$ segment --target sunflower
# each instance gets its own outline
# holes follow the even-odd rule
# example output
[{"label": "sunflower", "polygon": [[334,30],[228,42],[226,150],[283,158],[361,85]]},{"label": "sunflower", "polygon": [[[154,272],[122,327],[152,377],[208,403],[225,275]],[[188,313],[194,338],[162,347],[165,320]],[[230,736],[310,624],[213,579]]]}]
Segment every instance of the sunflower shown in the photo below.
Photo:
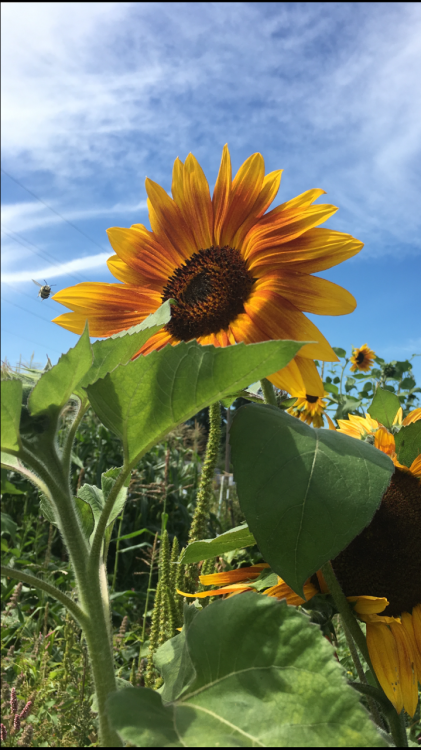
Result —
[{"label": "sunflower", "polygon": [[[376,447],[391,456],[395,463],[396,471],[378,509],[370,523],[332,562],[335,573],[357,616],[366,623],[366,641],[372,664],[383,690],[398,712],[404,708],[410,716],[414,715],[418,701],[417,681],[421,681],[421,481],[421,455],[416,458],[409,469],[396,461],[394,436],[368,414],[365,418],[349,415],[349,421],[339,420],[340,431],[359,439],[372,438]],[[252,584],[259,574],[255,566],[226,573],[200,577],[203,585],[216,585],[218,589],[198,593],[192,596],[202,597],[228,594],[232,596],[253,588]],[[266,589],[263,593],[281,599],[286,599],[287,603],[296,606],[303,604],[318,593],[327,593],[326,584],[320,571],[304,584],[304,601],[279,576],[276,584]],[[421,409],[416,409],[403,420],[401,409],[396,416],[395,423],[404,427],[421,419]]]},{"label": "sunflower", "polygon": [[[401,464],[397,459],[394,434],[367,413],[364,418],[350,413],[347,420],[338,420],[339,427],[338,432],[372,443],[378,449],[390,456],[396,467],[404,471],[412,473],[416,477],[421,478],[421,455],[416,457],[409,468]],[[418,408],[409,413],[403,420],[402,415],[402,408],[400,408],[395,417],[393,424],[395,429],[405,427],[421,419],[421,408]],[[332,423],[331,428],[336,429]]]},{"label": "sunflower", "polygon": [[351,371],[353,372],[357,371],[368,372],[371,368],[376,355],[374,351],[369,348],[367,344],[364,344],[361,348],[353,349],[353,353],[350,359],[351,364],[352,362]]},{"label": "sunflower", "polygon": [[310,190],[266,213],[278,192],[282,169],[265,175],[264,159],[259,152],[250,156],[240,168],[233,180],[229,150],[225,145],[212,199],[204,173],[193,155],[189,154],[184,164],[178,158],[174,163],[171,198],[163,188],[150,179],[146,180],[151,231],[141,224],[108,230],[108,236],[115,253],[108,261],[108,268],[121,283],[83,283],[60,291],[52,298],[72,310],[53,321],[80,335],[88,319],[90,336],[109,336],[141,322],[169,298],[176,299],[170,322],[144,345],[138,354],[146,354],[163,346],[193,339],[204,345],[226,346],[240,342],[251,343],[274,339],[310,341],[288,365],[270,378],[277,387],[303,397],[308,393],[323,397],[324,389],[313,360],[339,361],[329,343],[304,312],[326,315],[340,315],[352,312],[356,304],[352,295],[343,288],[312,274],[329,268],[353,256],[361,250],[363,243],[346,234],[318,227],[338,210],[333,206],[313,204],[325,191],[318,189]]},{"label": "sunflower", "polygon": [[[326,407],[326,402],[320,397],[307,394],[305,397],[298,397],[295,403],[286,411],[291,415],[298,418],[308,424],[318,428],[323,426],[323,414]],[[325,391],[324,396],[328,395]]]}]

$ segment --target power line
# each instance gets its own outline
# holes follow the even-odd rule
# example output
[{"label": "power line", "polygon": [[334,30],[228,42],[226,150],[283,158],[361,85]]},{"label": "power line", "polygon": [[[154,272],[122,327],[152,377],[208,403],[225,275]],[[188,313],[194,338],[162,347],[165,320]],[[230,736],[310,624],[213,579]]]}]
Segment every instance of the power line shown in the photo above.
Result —
[{"label": "power line", "polygon": [[51,323],[52,321],[49,319],[39,315],[38,314],[31,311],[3,297],[3,301],[20,309],[26,312],[47,322]]},{"label": "power line", "polygon": [[[35,250],[32,250],[25,245],[14,237],[12,235],[13,233],[6,231],[2,226],[2,231],[14,241],[22,246],[34,254],[43,257],[54,265],[60,268],[63,266],[59,263],[48,254],[43,251],[36,252]],[[65,271],[62,275],[66,275],[78,281],[83,281],[88,279],[80,276],[76,276]],[[32,247],[38,247],[31,243],[27,243],[32,245]]]},{"label": "power line", "polygon": [[[26,341],[39,346],[45,346],[45,341],[42,345],[40,342],[34,341],[25,337],[20,334],[13,333],[2,327],[0,328],[3,332],[8,334],[16,338],[19,338]],[[54,351],[60,354],[63,354],[60,351],[50,347],[50,351]]]},{"label": "power line", "polygon": [[100,245],[83,231],[74,224],[68,220],[57,211],[31,191],[15,178],[7,172],[1,167],[1,171],[16,183],[49,209],[86,238],[92,243],[104,251],[104,247]]}]

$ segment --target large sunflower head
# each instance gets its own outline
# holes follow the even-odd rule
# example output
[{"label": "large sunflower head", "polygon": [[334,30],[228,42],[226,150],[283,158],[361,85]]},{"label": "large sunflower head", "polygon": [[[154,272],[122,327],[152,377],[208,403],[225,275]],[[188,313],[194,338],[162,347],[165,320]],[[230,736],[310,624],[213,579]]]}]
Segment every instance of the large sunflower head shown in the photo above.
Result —
[{"label": "large sunflower head", "polygon": [[247,159],[232,180],[230,153],[225,145],[212,198],[204,173],[193,155],[189,154],[184,164],[178,159],[174,163],[171,198],[163,188],[150,179],[146,180],[151,231],[141,224],[108,230],[109,240],[116,254],[107,261],[110,271],[122,284],[84,283],[58,292],[53,298],[73,311],[57,317],[54,322],[76,333],[81,333],[87,319],[91,336],[108,336],[139,323],[169,298],[175,298],[171,321],[145,344],[138,354],[145,354],[166,345],[197,338],[199,343],[223,346],[243,342],[250,343],[273,339],[310,341],[287,367],[270,378],[276,386],[303,397],[308,393],[323,397],[324,389],[313,360],[337,361],[337,357],[323,335],[304,314],[339,315],[351,312],[357,303],[345,289],[311,274],[330,268],[358,253],[364,245],[349,235],[318,227],[337,211],[334,206],[314,203],[325,191],[315,188],[267,212],[279,189],[282,169],[265,175],[264,159],[258,152]]},{"label": "large sunflower head", "polygon": [[365,344],[358,349],[353,349],[353,353],[349,361],[352,363],[350,370],[354,372],[356,371],[367,372],[371,369],[376,355],[374,351],[369,348],[367,344]]}]

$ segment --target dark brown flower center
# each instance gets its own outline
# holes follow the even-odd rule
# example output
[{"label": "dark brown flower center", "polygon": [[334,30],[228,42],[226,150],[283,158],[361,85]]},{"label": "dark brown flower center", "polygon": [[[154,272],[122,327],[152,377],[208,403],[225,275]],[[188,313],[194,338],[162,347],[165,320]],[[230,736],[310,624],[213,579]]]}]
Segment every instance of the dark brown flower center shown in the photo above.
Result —
[{"label": "dark brown flower center", "polygon": [[365,358],[365,353],[362,351],[360,351],[357,356],[356,359],[356,363],[359,365],[363,363]]},{"label": "dark brown flower center", "polygon": [[335,572],[347,596],[366,595],[388,598],[390,604],[381,615],[398,616],[404,611],[411,612],[413,607],[421,602],[421,484],[417,478],[409,473],[396,469],[388,489],[383,497],[381,505],[368,527],[332,562]]},{"label": "dark brown flower center", "polygon": [[316,403],[318,400],[318,396],[313,396],[306,394],[306,400],[310,403]]},{"label": "dark brown flower center", "polygon": [[178,304],[172,307],[172,319],[164,328],[181,342],[226,330],[239,314],[244,312],[244,303],[249,297],[254,281],[240,253],[235,249],[226,246],[222,248],[214,247],[199,251],[179,267],[170,278],[163,291],[162,302],[173,297]]}]

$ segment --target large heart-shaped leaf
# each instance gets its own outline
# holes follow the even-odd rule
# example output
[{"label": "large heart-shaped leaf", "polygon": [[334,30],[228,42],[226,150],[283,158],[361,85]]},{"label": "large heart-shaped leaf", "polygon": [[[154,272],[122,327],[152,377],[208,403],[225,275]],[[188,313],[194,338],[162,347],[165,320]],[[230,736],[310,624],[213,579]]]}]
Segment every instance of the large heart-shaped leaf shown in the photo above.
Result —
[{"label": "large heart-shaped leaf", "polygon": [[93,357],[93,363],[89,370],[81,380],[76,391],[83,393],[82,389],[111,372],[120,364],[126,364],[140,349],[147,340],[161,329],[171,318],[171,300],[167,300],[156,312],[150,315],[140,324],[112,336],[104,340],[97,341],[92,345]]},{"label": "large heart-shaped leaf", "polygon": [[240,504],[252,533],[264,558],[292,589],[302,596],[304,582],[327,561],[336,557],[371,520],[389,483],[394,467],[390,457],[368,444],[331,430],[313,428],[275,407],[255,404],[242,407],[235,416],[230,433],[231,453]]},{"label": "large heart-shaped leaf", "polygon": [[109,700],[109,721],[125,740],[139,747],[384,747],[388,745],[377,732],[366,711],[361,707],[357,694],[346,684],[343,670],[334,657],[334,650],[307,616],[282,602],[252,592],[214,603],[195,616],[186,633],[186,649],[181,639],[180,647],[173,647],[174,659],[172,664],[166,660],[164,675],[167,681],[173,674],[182,675],[182,679],[172,681],[168,694],[173,698],[166,704],[157,692],[143,688],[123,690],[113,694]]},{"label": "large heart-shaped leaf", "polygon": [[133,465],[141,455],[161,439],[178,424],[186,420],[208,405],[282,368],[297,354],[303,343],[290,341],[271,341],[248,345],[242,343],[224,348],[203,346],[194,341],[167,347],[120,367],[88,387],[88,395],[94,410],[105,426],[112,430],[122,439],[126,462]]}]

